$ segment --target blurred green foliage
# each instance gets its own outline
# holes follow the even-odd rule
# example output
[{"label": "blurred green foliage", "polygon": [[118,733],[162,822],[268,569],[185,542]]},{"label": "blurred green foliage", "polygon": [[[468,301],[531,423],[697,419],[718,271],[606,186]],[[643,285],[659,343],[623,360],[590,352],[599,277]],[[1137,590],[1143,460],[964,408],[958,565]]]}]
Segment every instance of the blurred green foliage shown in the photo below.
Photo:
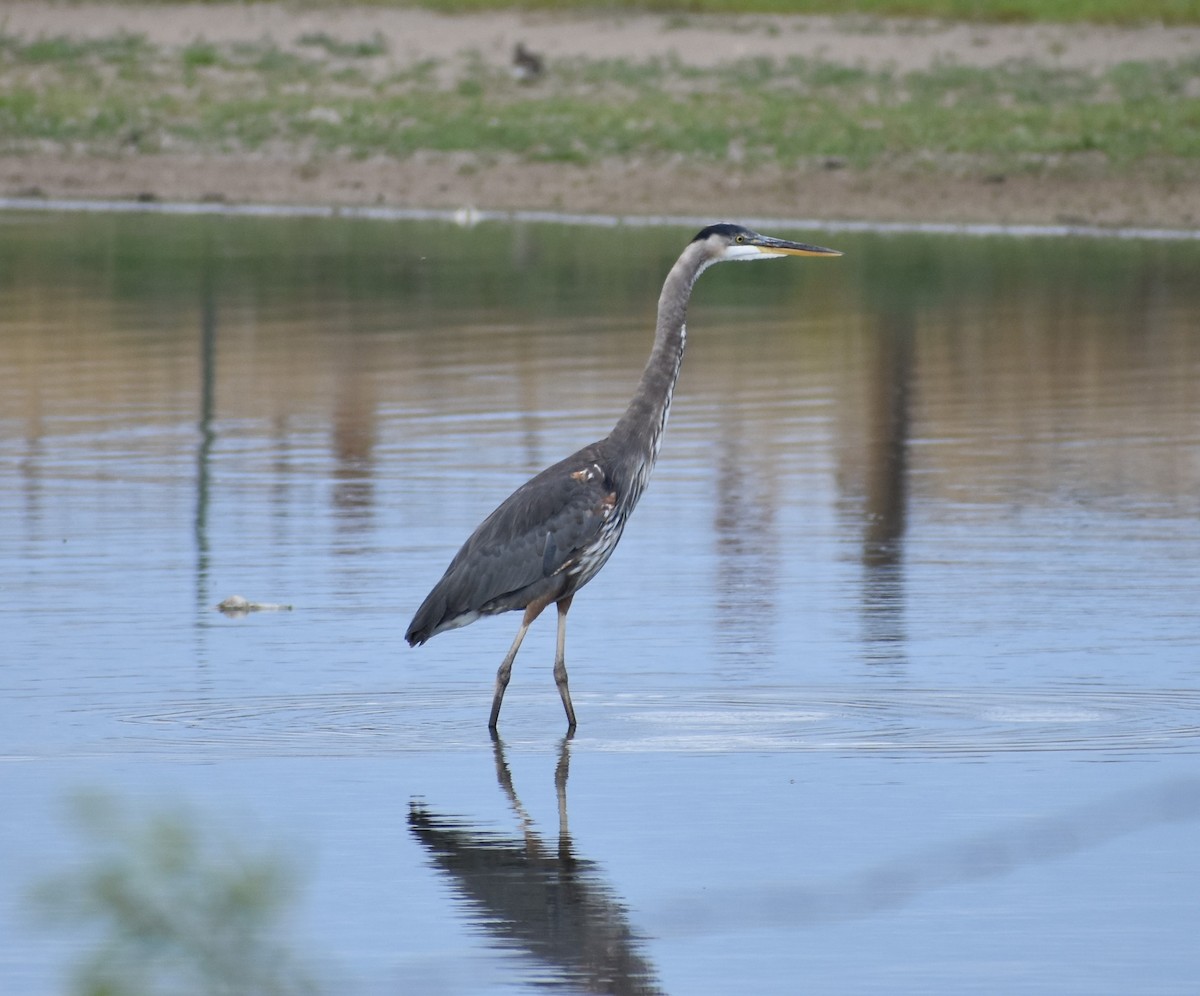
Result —
[{"label": "blurred green foliage", "polygon": [[280,935],[282,920],[295,899],[294,874],[274,853],[249,853],[240,843],[205,831],[201,818],[184,810],[168,810],[141,817],[107,796],[88,794],[73,800],[73,821],[85,841],[83,863],[35,886],[33,903],[51,924],[77,928],[86,939],[71,978],[71,992],[84,996],[296,996],[315,993],[315,985],[303,975]]}]

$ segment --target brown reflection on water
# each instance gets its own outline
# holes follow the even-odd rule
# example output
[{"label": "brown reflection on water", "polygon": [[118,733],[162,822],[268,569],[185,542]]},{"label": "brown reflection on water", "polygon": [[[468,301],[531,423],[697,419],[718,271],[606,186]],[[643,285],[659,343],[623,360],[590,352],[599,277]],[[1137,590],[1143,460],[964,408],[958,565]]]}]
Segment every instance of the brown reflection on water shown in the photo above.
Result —
[{"label": "brown reflection on water", "polygon": [[194,528],[196,547],[196,608],[202,614],[212,599],[209,583],[210,546],[208,534],[209,506],[212,448],[215,440],[216,394],[216,357],[218,341],[218,318],[211,266],[207,265],[202,268],[201,279],[199,368],[200,378],[198,428],[199,443],[197,447]]},{"label": "brown reflection on water", "polygon": [[938,471],[923,475],[921,492],[951,502],[997,502],[1015,507],[1048,501],[1078,506],[1110,502],[1148,514],[1194,513],[1197,508],[1196,463],[1183,457],[1198,440],[1200,342],[1195,335],[1196,290],[1165,257],[1149,265],[1128,258],[1122,268],[1080,265],[1071,281],[1050,270],[1026,287],[1019,273],[992,274],[988,295],[958,302],[956,308],[926,308],[921,319],[918,410],[922,467]]},{"label": "brown reflection on water", "polygon": [[335,385],[332,419],[333,490],[331,498],[341,528],[348,533],[361,532],[369,526],[370,514],[376,499],[373,479],[378,431],[379,405],[372,369],[371,350],[368,346],[363,352],[346,354],[341,357]]},{"label": "brown reflection on water", "polygon": [[902,543],[906,525],[913,325],[911,314],[886,313],[880,317],[872,356],[865,371],[869,394],[866,418],[867,439],[864,488],[865,501],[862,560],[867,569],[896,567],[902,560]]},{"label": "brown reflection on water", "polygon": [[747,664],[768,659],[772,650],[771,625],[777,611],[781,541],[777,530],[780,478],[770,459],[746,439],[746,426],[734,418],[721,423],[716,449],[716,484],[714,528],[716,561],[716,630],[718,645],[736,657],[735,673],[744,675]]},{"label": "brown reflection on water", "polygon": [[[864,650],[870,663],[903,663],[904,628],[904,540],[908,514],[913,355],[916,322],[911,311],[897,309],[879,312],[866,346],[868,353],[863,364],[864,406],[861,444],[840,447],[842,494],[841,506],[848,530],[861,530],[861,560],[863,571],[861,598]],[[861,452],[861,466],[853,469],[845,465],[851,452]]]}]

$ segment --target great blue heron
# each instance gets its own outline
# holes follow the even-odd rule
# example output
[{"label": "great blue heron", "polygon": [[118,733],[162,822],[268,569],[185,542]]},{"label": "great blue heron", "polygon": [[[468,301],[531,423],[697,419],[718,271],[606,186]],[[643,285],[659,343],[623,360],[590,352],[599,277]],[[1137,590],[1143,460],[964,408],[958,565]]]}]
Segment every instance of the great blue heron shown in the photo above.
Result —
[{"label": "great blue heron", "polygon": [[514,659],[530,625],[549,604],[558,605],[557,648],[553,672],[571,731],[576,725],[565,663],[565,621],[575,593],[598,573],[616,547],[628,518],[643,493],[656,460],[684,350],[686,310],[694,282],[705,269],[716,262],[779,258],[786,255],[839,256],[839,251],[767,237],[735,224],[710,225],[695,236],[668,273],[660,296],[654,344],[633,399],[609,435],[542,471],[515,491],[483,521],[463,545],[413,617],[405,638],[413,647],[446,630],[464,626],[483,616],[523,608],[522,623],[497,673],[489,727],[495,730]]}]

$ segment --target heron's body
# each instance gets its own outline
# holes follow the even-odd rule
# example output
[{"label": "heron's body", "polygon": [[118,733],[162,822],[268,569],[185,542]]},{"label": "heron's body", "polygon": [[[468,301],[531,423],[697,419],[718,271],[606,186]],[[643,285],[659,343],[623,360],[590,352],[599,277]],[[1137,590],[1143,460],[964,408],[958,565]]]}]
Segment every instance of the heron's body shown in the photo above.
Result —
[{"label": "heron's body", "polygon": [[421,606],[405,637],[416,645],[441,632],[466,625],[483,616],[540,603],[543,607],[573,593],[598,572],[618,541],[629,509],[618,515],[621,495],[628,492],[628,484],[614,477],[603,439],[548,468],[519,488],[480,525],[455,556],[444,575]]},{"label": "heron's body", "polygon": [[614,550],[628,518],[644,490],[656,461],[684,351],[686,310],[694,280],[712,263],[729,259],[769,258],[776,255],[840,255],[835,251],[767,238],[735,225],[716,225],[699,232],[669,272],[660,296],[654,344],[634,398],[610,434],[541,472],[515,491],[481,523],[457,554],[418,610],[405,636],[410,645],[419,645],[438,633],[471,623],[482,616],[524,608],[523,623],[498,672],[489,726],[494,730],[513,661],[529,625],[546,606],[557,603],[559,624],[554,674],[571,729],[576,725],[565,669],[565,620],[573,595],[597,574]]}]

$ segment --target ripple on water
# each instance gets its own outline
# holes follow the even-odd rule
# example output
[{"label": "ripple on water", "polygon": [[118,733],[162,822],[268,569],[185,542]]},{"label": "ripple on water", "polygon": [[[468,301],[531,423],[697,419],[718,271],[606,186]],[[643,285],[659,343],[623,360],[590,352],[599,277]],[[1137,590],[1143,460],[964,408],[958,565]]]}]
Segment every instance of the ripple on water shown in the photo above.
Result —
[{"label": "ripple on water", "polygon": [[1130,751],[1200,749],[1200,693],[1174,690],[1083,691],[1073,688],[1050,689],[956,690],[905,687],[875,688],[865,696],[860,689],[835,688],[808,689],[796,697],[795,707],[784,706],[770,690],[709,705],[694,700],[691,709],[676,706],[660,710],[647,703],[636,709],[638,722],[654,729],[648,736],[628,741],[630,749],[762,749],[913,754],[984,754],[1027,751]]},{"label": "ripple on water", "polygon": [[[1200,692],[1180,689],[1090,690],[1063,688],[984,690],[841,686],[760,688],[731,694],[711,690],[686,694],[575,696],[583,720],[575,742],[599,750],[638,752],[723,752],[772,751],[878,753],[899,755],[977,755],[1029,751],[1079,751],[1121,753],[1200,750]],[[121,729],[103,748],[114,752],[293,755],[364,755],[411,751],[473,749],[488,741],[483,722],[486,704],[478,688],[450,686],[420,691],[263,696],[226,701],[196,698],[165,702],[152,709],[123,709],[111,717]],[[504,736],[510,744],[540,743],[548,736],[547,717],[562,718],[532,691],[506,698]]]}]

